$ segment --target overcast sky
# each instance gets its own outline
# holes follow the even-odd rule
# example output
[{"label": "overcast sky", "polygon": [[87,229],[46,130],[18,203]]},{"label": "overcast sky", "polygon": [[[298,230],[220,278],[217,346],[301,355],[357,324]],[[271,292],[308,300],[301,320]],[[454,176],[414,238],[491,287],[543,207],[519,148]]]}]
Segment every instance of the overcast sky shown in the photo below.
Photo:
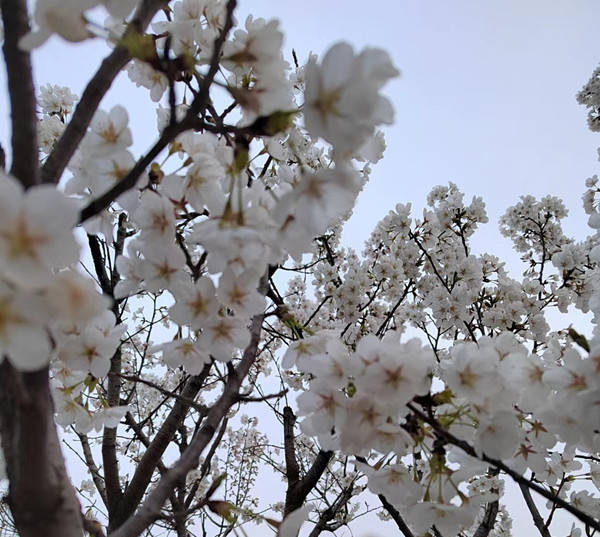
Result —
[{"label": "overcast sky", "polygon": [[[597,149],[600,137],[587,131],[584,109],[576,103],[575,96],[600,60],[598,33],[600,3],[595,0],[504,0],[500,1],[352,0],[239,0],[238,20],[243,21],[250,8],[255,16],[279,18],[285,35],[284,54],[289,61],[293,47],[302,62],[311,51],[320,54],[336,41],[347,40],[357,48],[376,46],[386,49],[403,75],[384,88],[396,110],[396,124],[386,131],[388,149],[384,160],[374,167],[372,179],[363,192],[343,238],[346,244],[359,248],[378,220],[398,202],[411,202],[418,216],[432,186],[453,181],[469,196],[483,195],[491,221],[476,235],[475,248],[505,257],[511,245],[497,232],[498,217],[523,194],[553,194],[563,198],[571,213],[565,227],[568,233],[580,239],[588,235],[580,200],[586,177],[598,172]],[[99,41],[72,46],[53,39],[34,55],[36,82],[66,85],[79,95],[107,49]],[[154,140],[155,112],[145,90],[135,88],[123,74],[103,102],[105,107],[122,102],[129,109],[138,155]],[[0,93],[0,144],[8,146],[8,110],[4,91]],[[513,535],[522,537],[534,534],[527,518],[520,518]],[[511,265],[518,277],[519,267],[513,255]],[[561,537],[567,533],[566,525],[554,535]],[[5,88],[5,75],[2,70],[0,81]]]},{"label": "overcast sky", "polygon": [[[384,88],[396,108],[396,124],[387,131],[388,150],[384,161],[377,165],[344,236],[348,243],[359,246],[382,214],[399,202],[410,202],[419,209],[432,186],[453,181],[469,195],[482,195],[489,207],[490,224],[483,228],[483,248],[498,246],[488,238],[496,233],[498,217],[523,194],[543,195],[549,193],[562,197],[574,213],[580,214],[566,225],[569,232],[583,234],[580,198],[585,178],[598,171],[597,156],[598,137],[587,131],[584,109],[576,103],[575,96],[600,60],[597,26],[600,14],[600,4],[595,1],[560,0],[447,1],[363,1],[279,2],[255,0],[250,4],[254,14],[279,17],[286,36],[286,53],[293,47],[302,59],[311,51],[321,53],[335,40],[349,40],[355,47],[376,46],[386,49],[403,75]],[[250,5],[241,2],[242,10]]]}]

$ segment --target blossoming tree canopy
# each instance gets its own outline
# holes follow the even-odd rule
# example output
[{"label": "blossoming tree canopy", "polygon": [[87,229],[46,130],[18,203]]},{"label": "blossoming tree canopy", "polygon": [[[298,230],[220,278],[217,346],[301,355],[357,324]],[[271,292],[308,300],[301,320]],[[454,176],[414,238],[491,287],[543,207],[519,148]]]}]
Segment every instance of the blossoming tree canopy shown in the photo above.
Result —
[{"label": "blossoming tree canopy", "polygon": [[[580,242],[564,234],[561,222],[568,212],[559,198],[525,196],[502,217],[500,226],[524,261],[523,277],[511,278],[498,256],[472,253],[471,237],[488,218],[482,198],[467,200],[454,183],[432,189],[422,217],[412,216],[410,204],[399,204],[379,221],[360,254],[340,244],[341,229],[386,145],[380,127],[394,120],[385,85],[400,72],[384,50],[337,42],[320,57],[288,58],[278,21],[252,17],[236,21],[236,0],[37,0],[29,17],[26,0],[0,0],[12,122],[10,167],[0,172],[0,476],[7,496],[0,509],[2,535],[40,536],[241,535],[255,531],[280,537],[315,536],[355,527],[355,520],[375,511],[382,535],[482,537],[520,535],[502,501],[506,482],[515,481],[538,534],[549,537],[556,511],[573,518],[571,537],[600,530],[597,489],[600,485],[600,319],[598,178],[587,179],[583,203],[593,235]],[[104,38],[112,48],[80,96],[57,84],[33,85],[30,52],[55,34],[72,43]],[[136,133],[124,104],[103,110],[100,102],[121,70],[156,104],[156,142],[140,155],[132,149]],[[572,308],[594,313],[594,327],[589,339],[565,317],[559,326],[549,326],[547,312]],[[589,110],[589,127],[596,131],[600,105],[598,71],[577,97]],[[262,486],[267,470],[281,476],[279,491]]]}]

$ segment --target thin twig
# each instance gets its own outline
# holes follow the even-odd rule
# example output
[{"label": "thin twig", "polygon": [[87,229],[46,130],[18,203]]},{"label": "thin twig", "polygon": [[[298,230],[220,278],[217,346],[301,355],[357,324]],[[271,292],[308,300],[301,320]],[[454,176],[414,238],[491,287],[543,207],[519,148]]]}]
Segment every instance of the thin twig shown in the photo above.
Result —
[{"label": "thin twig", "polygon": [[542,537],[551,537],[549,530],[544,523],[544,521],[534,501],[528,488],[524,484],[519,483],[519,487],[525,500],[527,506],[532,516],[533,522]]}]

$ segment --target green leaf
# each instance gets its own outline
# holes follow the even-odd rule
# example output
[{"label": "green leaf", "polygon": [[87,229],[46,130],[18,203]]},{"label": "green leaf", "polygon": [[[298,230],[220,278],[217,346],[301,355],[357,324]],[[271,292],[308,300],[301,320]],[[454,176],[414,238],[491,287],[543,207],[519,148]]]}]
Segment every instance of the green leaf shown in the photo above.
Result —
[{"label": "green leaf", "polygon": [[140,60],[149,62],[155,59],[157,55],[154,39],[151,35],[134,32],[127,32],[122,38],[119,43],[119,45],[127,49],[132,58],[136,58]]},{"label": "green leaf", "polygon": [[588,342],[585,336],[579,333],[570,326],[568,329],[568,334],[575,344],[582,348],[589,353],[590,351],[590,347]]},{"label": "green leaf", "polygon": [[233,524],[236,521],[237,517],[235,513],[237,509],[234,505],[229,502],[221,500],[212,500],[207,502],[207,506],[211,511],[220,516],[228,522]]},{"label": "green leaf", "polygon": [[433,403],[436,405],[446,404],[451,402],[454,396],[453,392],[448,388],[444,389],[444,390],[433,395]]},{"label": "green leaf", "polygon": [[251,133],[257,136],[272,136],[287,129],[292,126],[294,118],[297,113],[296,109],[291,111],[276,111],[267,116],[260,116],[247,128]]},{"label": "green leaf", "polygon": [[88,388],[89,392],[92,392],[95,388],[98,383],[98,379],[92,375],[88,375],[85,379],[84,381],[84,385]]}]

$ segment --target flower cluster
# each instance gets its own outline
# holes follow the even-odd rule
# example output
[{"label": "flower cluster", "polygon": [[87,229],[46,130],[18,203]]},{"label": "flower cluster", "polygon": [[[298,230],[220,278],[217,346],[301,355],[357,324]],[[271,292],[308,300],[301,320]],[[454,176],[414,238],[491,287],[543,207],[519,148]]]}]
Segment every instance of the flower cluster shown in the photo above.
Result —
[{"label": "flower cluster", "polygon": [[[93,282],[73,269],[79,258],[79,247],[72,232],[79,213],[77,205],[53,186],[35,186],[24,192],[19,182],[9,176],[0,173],[0,201],[2,212],[0,228],[0,346],[3,354],[20,371],[40,370],[52,360],[52,369],[57,383],[59,406],[72,402],[72,411],[79,412],[91,421],[90,411],[84,408],[78,395],[83,388],[88,375],[99,377],[107,375],[111,356],[120,343],[121,332],[115,328],[115,316],[109,311],[110,301],[98,293]],[[109,415],[96,416],[96,424],[101,425]],[[56,103],[66,94],[59,88]]]},{"label": "flower cluster", "polygon": [[[473,482],[486,478],[487,467],[472,457],[459,456],[459,450],[440,437],[433,423],[472,447],[474,454],[501,460],[520,473],[529,471],[551,483],[562,477],[564,494],[569,488],[567,476],[580,468],[580,464],[565,466],[576,446],[592,453],[598,441],[596,421],[589,409],[595,408],[599,388],[594,345],[586,358],[572,347],[574,332],[551,332],[543,312],[552,305],[564,312],[571,303],[584,311],[595,307],[596,267],[589,255],[598,239],[576,244],[564,235],[559,222],[567,213],[558,199],[525,197],[502,218],[501,229],[511,236],[528,265],[521,283],[509,278],[498,259],[488,254],[476,256],[470,253],[469,240],[479,224],[487,221],[483,204],[477,197],[467,206],[455,185],[434,188],[427,200],[432,210],[424,212],[423,221],[410,219],[410,206],[400,205],[382,220],[368,242],[362,259],[352,251],[336,248],[336,234],[328,237],[329,254],[322,250],[310,266],[316,294],[310,299],[305,286],[292,281],[289,294],[297,296],[290,311],[302,326],[320,330],[318,335],[307,335],[290,344],[281,365],[299,371],[288,375],[290,386],[303,392],[297,397],[303,432],[316,436],[322,447],[380,461],[362,466],[372,491],[385,496],[402,514],[419,513],[413,529],[423,532],[432,525],[453,534],[474,524],[481,505],[498,498],[501,486],[473,487]],[[423,331],[432,348],[428,352],[414,339],[401,344],[398,338],[409,327]],[[588,209],[594,226],[596,183],[589,180]],[[581,509],[592,514],[591,500]]]}]

